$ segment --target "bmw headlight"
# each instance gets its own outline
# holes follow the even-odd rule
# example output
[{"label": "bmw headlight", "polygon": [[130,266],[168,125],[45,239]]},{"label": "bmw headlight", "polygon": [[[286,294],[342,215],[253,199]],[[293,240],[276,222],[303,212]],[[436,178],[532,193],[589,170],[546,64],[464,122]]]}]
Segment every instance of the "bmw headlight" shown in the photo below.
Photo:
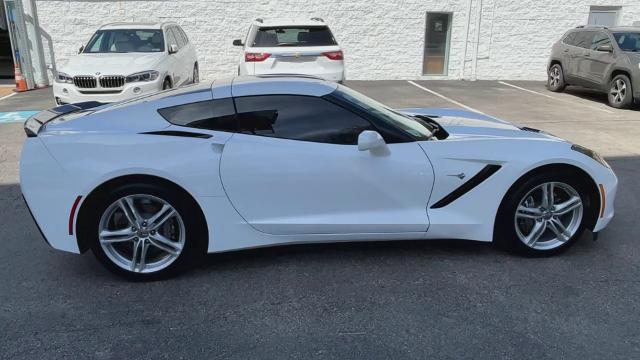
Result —
[{"label": "bmw headlight", "polygon": [[56,82],[63,83],[73,83],[73,78],[69,75],[65,73],[61,72],[57,72],[57,73],[55,78]]},{"label": "bmw headlight", "polygon": [[601,155],[596,152],[595,151],[585,147],[575,144],[573,144],[571,148],[573,150],[581,153],[587,156],[588,156],[599,163],[608,168],[610,168],[610,166]]},{"label": "bmw headlight", "polygon": [[154,70],[150,70],[152,71],[145,71],[132,74],[126,77],[126,82],[130,83],[131,82],[146,82],[153,81],[157,79],[159,75],[159,72]]}]

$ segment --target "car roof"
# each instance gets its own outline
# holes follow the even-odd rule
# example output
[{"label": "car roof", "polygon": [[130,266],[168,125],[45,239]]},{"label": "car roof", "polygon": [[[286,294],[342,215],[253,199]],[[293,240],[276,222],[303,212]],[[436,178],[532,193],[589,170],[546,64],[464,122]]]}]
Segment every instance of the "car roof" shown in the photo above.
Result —
[{"label": "car roof", "polygon": [[[268,95],[287,94],[296,95],[319,96],[327,95],[332,92],[337,88],[337,84],[315,77],[300,75],[271,75],[269,76],[240,76],[233,78],[230,82],[226,82],[231,88],[231,95],[235,97],[257,95]],[[217,81],[212,85],[215,89]]]},{"label": "car roof", "polygon": [[106,24],[100,27],[101,30],[110,29],[162,29],[166,25],[173,24],[171,25],[176,25],[175,23],[161,22],[147,22],[149,23],[141,22],[116,22],[112,23]]},{"label": "car roof", "polygon": [[262,19],[261,18],[254,20],[254,25],[261,27],[268,27],[291,26],[327,26],[323,20],[319,18],[306,18],[308,19],[300,18],[289,19],[285,18],[266,18]]}]

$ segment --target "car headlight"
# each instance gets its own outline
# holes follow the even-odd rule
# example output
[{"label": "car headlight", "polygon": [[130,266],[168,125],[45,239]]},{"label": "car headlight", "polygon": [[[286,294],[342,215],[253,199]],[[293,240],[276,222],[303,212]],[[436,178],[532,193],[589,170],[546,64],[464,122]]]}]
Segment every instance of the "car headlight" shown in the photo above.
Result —
[{"label": "car headlight", "polygon": [[571,148],[573,150],[581,153],[587,156],[588,156],[599,163],[608,168],[610,168],[610,166],[601,155],[596,152],[595,151],[585,147],[575,144],[573,144]]},{"label": "car headlight", "polygon": [[69,75],[65,73],[61,72],[57,72],[57,73],[55,78],[56,82],[63,83],[73,83],[73,78]]},{"label": "car headlight", "polygon": [[159,71],[150,70],[152,71],[145,71],[132,74],[126,77],[126,82],[146,82],[153,81],[157,79],[159,75]]}]

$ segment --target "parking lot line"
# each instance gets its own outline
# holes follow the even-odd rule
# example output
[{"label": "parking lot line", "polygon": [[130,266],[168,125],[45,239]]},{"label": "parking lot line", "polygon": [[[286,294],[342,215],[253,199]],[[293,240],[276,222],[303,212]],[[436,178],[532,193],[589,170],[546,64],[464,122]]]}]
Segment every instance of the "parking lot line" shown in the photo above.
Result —
[{"label": "parking lot line", "polygon": [[408,83],[409,83],[425,91],[442,99],[452,103],[456,105],[471,111],[485,115],[487,115],[486,114],[478,110],[463,104],[446,96],[427,88],[409,80]]},{"label": "parking lot line", "polygon": [[16,92],[13,92],[9,94],[4,96],[0,97],[0,101],[13,96],[16,95]]},{"label": "parking lot line", "polygon": [[546,94],[541,93],[533,90],[528,89],[512,84],[502,81],[498,81],[498,83],[507,86],[526,92],[541,96],[555,100],[561,102],[572,104],[574,105],[577,104],[593,109],[605,112],[610,114],[614,114],[614,112],[610,110],[601,108],[602,107],[587,105],[589,104],[584,104],[579,102],[575,102],[563,99]]}]

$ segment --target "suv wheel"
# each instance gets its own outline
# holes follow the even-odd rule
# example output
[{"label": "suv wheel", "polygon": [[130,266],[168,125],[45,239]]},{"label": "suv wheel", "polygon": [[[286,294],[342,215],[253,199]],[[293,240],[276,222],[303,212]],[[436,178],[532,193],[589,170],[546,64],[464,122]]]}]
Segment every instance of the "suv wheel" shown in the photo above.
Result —
[{"label": "suv wheel", "polygon": [[548,75],[548,89],[554,92],[559,92],[563,91],[566,85],[564,79],[563,72],[562,68],[560,64],[555,64],[549,68]]},{"label": "suv wheel", "polygon": [[609,105],[615,108],[627,108],[631,105],[632,101],[632,92],[631,83],[628,77],[621,74],[614,77],[611,81],[609,89],[608,98]]}]

